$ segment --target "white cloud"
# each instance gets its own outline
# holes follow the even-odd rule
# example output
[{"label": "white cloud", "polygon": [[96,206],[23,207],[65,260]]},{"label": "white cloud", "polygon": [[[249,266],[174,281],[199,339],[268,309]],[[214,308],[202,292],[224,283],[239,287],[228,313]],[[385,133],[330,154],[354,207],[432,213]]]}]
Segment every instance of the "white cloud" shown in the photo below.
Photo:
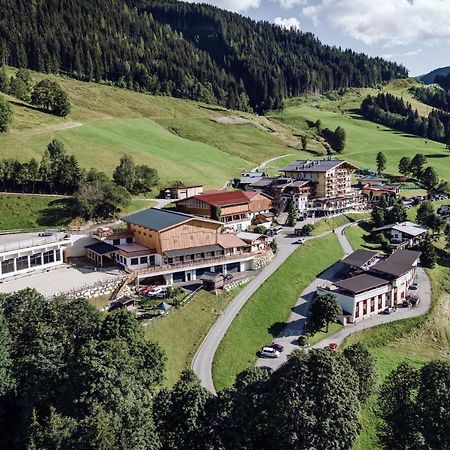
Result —
[{"label": "white cloud", "polygon": [[294,17],[289,18],[285,18],[277,17],[274,20],[274,24],[275,24],[283,28],[285,28],[289,29],[293,28],[297,30],[300,28],[300,24],[299,20]]},{"label": "white cloud", "polygon": [[320,0],[319,4],[306,6],[302,10],[304,15],[310,18],[316,25],[321,22],[331,25],[353,38],[361,41],[368,45],[379,45],[387,47],[433,42],[441,40],[450,41],[450,28],[449,24],[450,10],[450,0]]},{"label": "white cloud", "polygon": [[207,3],[214,6],[224,9],[236,12],[242,12],[252,8],[257,8],[261,5],[261,0],[184,0],[190,3]]},{"label": "white cloud", "polygon": [[309,0],[277,0],[280,4],[282,8],[287,9],[291,9],[293,6],[298,5],[306,5],[308,1]]}]

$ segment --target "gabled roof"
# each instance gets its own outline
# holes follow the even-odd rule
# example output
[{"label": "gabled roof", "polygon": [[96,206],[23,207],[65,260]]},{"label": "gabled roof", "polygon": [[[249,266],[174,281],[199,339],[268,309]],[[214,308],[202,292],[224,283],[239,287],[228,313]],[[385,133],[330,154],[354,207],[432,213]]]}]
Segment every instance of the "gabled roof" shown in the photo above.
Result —
[{"label": "gabled roof", "polygon": [[344,160],[298,160],[291,163],[287,166],[281,169],[281,171],[286,172],[325,172],[332,169],[344,164],[352,168],[357,169],[357,167],[350,163]]},{"label": "gabled roof", "polygon": [[218,191],[216,192],[199,194],[194,196],[193,198],[204,202],[210,205],[222,207],[247,204],[256,196],[259,195],[266,195],[261,193],[244,191]]},{"label": "gabled roof", "polygon": [[354,252],[345,258],[341,262],[344,264],[359,268],[360,268],[369,263],[372,259],[378,255],[378,253],[374,251],[359,249]]},{"label": "gabled roof", "polygon": [[249,245],[234,234],[230,233],[228,234],[219,234],[217,243],[222,247],[225,249],[233,248],[246,247]]},{"label": "gabled roof", "polygon": [[243,240],[244,241],[248,241],[253,242],[263,237],[264,237],[264,235],[256,233],[246,232],[240,232],[236,234],[238,238]]},{"label": "gabled roof", "polygon": [[427,232],[428,228],[424,226],[420,225],[407,221],[406,222],[389,224],[382,227],[377,228],[373,229],[373,232],[377,232],[389,230],[393,229],[394,230],[401,232],[410,236],[415,237]]},{"label": "gabled roof", "polygon": [[353,294],[357,294],[379,287],[386,285],[390,283],[388,280],[364,273],[365,274],[360,275],[340,281],[334,282],[334,285],[340,288],[350,292]]},{"label": "gabled roof", "polygon": [[132,214],[123,218],[123,221],[147,228],[158,231],[193,220],[197,220],[220,224],[221,223],[211,220],[202,218],[179,212],[170,210],[153,208],[148,209]]}]

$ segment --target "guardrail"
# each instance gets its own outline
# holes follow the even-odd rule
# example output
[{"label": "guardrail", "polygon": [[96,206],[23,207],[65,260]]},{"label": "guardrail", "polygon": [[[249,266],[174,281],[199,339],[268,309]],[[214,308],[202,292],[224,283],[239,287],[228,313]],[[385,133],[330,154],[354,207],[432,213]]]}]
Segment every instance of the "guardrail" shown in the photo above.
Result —
[{"label": "guardrail", "polygon": [[40,237],[27,240],[20,241],[2,244],[0,244],[0,252],[6,252],[13,251],[50,244],[60,242],[64,240],[65,233],[60,233],[50,236],[44,237]]}]

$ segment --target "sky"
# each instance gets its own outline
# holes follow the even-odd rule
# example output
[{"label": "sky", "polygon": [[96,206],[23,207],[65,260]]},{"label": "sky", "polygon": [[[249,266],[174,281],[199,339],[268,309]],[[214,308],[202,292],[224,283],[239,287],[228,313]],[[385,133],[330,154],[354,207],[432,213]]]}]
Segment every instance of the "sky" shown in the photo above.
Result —
[{"label": "sky", "polygon": [[450,0],[197,0],[186,0],[191,2],[206,3],[245,15],[257,20],[265,20],[286,27],[293,27],[301,31],[314,33],[323,43],[362,52],[372,56],[380,56],[402,64],[409,70],[411,77],[424,74],[436,68],[450,65]]}]

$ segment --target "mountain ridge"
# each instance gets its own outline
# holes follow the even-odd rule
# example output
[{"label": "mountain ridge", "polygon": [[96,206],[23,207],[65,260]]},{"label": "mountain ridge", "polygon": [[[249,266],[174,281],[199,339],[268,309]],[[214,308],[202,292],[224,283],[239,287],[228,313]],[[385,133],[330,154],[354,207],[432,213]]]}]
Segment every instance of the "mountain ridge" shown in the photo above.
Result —
[{"label": "mountain ridge", "polygon": [[435,78],[438,76],[444,76],[450,74],[450,66],[444,66],[446,67],[441,67],[433,70],[429,72],[426,74],[415,77],[417,80],[421,81],[426,84],[432,84],[435,82]]},{"label": "mountain ridge", "polygon": [[102,0],[33,0],[3,0],[0,22],[0,61],[16,67],[27,67],[40,72],[62,73],[84,81],[109,82],[118,86],[159,95],[167,95],[206,102],[244,111],[252,110],[260,114],[280,108],[285,98],[310,92],[321,93],[340,88],[372,86],[397,78],[406,77],[407,71],[403,66],[378,58],[371,58],[363,54],[324,45],[312,34],[283,29],[267,22],[256,22],[245,17],[209,6],[166,0],[112,0],[106,5]]}]

